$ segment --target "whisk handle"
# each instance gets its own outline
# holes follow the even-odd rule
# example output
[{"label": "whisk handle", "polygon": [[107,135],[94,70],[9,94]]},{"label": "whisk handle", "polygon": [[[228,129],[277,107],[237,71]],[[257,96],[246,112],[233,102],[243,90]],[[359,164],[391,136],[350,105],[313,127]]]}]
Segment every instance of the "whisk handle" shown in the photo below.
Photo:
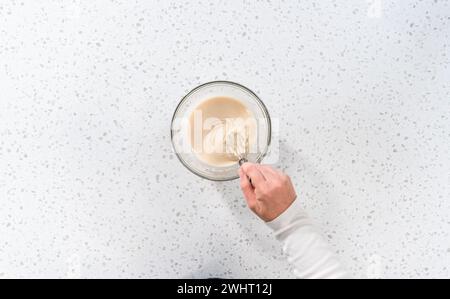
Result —
[{"label": "whisk handle", "polygon": [[[248,162],[248,159],[244,157],[245,158],[241,158],[239,161],[239,165],[241,166],[245,163]],[[250,177],[247,176],[248,179],[253,188],[254,188],[254,186]]]},{"label": "whisk handle", "polygon": [[239,163],[240,167],[241,166],[245,163],[249,161],[245,158],[241,158],[238,163]]}]

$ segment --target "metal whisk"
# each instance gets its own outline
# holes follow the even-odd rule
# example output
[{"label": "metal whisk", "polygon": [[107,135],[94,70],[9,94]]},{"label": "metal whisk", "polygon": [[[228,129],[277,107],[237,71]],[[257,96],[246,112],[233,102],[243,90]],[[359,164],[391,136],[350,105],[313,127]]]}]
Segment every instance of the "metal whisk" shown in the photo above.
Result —
[{"label": "metal whisk", "polygon": [[237,159],[240,166],[241,165],[249,161],[247,157],[249,153],[249,136],[248,127],[245,126],[244,133],[240,130],[233,130],[227,134],[226,145],[227,153],[231,155]]}]

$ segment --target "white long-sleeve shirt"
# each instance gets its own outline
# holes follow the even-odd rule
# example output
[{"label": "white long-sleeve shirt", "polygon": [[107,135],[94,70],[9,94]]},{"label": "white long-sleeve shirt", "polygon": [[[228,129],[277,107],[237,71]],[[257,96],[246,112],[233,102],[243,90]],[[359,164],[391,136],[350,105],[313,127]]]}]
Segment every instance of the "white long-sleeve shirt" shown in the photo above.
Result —
[{"label": "white long-sleeve shirt", "polygon": [[327,242],[324,238],[315,228],[311,220],[301,206],[299,200],[295,200],[287,210],[276,219],[266,224],[275,231],[277,239],[283,242],[283,251],[288,255],[288,260],[294,268],[294,273],[298,278],[309,279],[338,279],[347,278],[347,274]]}]

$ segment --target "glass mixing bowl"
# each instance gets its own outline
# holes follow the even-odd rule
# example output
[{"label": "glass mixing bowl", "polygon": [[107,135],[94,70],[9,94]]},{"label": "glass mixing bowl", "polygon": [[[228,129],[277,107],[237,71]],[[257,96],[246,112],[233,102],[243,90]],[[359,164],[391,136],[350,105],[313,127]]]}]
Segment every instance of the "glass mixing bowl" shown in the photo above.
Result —
[{"label": "glass mixing bowl", "polygon": [[185,96],[178,105],[173,116],[171,126],[171,138],[173,147],[176,154],[182,164],[195,174],[203,178],[215,181],[224,181],[237,179],[239,166],[238,161],[234,164],[220,167],[208,164],[202,161],[193,151],[190,140],[189,126],[190,124],[189,119],[191,114],[198,105],[205,100],[217,97],[226,97],[238,100],[245,105],[250,112],[252,112],[257,122],[257,140],[256,150],[248,155],[249,162],[256,163],[260,163],[268,151],[271,140],[271,120],[267,109],[264,104],[254,92],[247,88],[237,83],[226,81],[214,81],[199,86],[194,89]]}]

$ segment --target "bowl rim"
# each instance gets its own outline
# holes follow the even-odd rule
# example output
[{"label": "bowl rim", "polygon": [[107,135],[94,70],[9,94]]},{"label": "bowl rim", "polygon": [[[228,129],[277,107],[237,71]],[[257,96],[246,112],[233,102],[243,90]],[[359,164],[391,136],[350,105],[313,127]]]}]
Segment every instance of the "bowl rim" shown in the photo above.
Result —
[{"label": "bowl rim", "polygon": [[229,178],[221,179],[209,177],[199,173],[194,170],[182,159],[180,155],[175,148],[174,141],[174,131],[173,126],[175,118],[181,106],[187,99],[191,95],[198,90],[205,87],[205,86],[217,84],[233,85],[234,86],[242,89],[250,93],[256,100],[262,109],[263,113],[266,117],[268,126],[268,138],[267,145],[264,150],[258,158],[256,162],[260,163],[265,156],[266,156],[272,141],[272,129],[271,118],[267,108],[263,101],[259,98],[257,94],[250,89],[241,84],[232,81],[222,80],[216,80],[201,84],[194,88],[183,97],[177,105],[171,120],[170,133],[172,149],[176,155],[178,159],[184,166],[187,169],[192,173],[196,175],[201,178],[213,181],[222,182],[236,180],[239,176],[239,175]]}]

